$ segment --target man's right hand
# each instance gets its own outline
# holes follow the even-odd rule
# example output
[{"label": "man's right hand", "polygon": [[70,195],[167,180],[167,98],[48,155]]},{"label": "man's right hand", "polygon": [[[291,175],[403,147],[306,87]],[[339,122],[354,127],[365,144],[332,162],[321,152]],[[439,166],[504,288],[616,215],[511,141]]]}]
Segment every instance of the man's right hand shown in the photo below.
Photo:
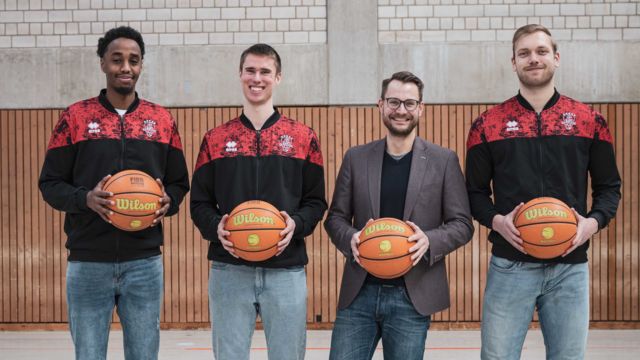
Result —
[{"label": "man's right hand", "polygon": [[495,216],[492,221],[492,229],[496,231],[515,248],[521,252],[527,254],[523,247],[523,240],[519,237],[520,235],[514,224],[514,217],[523,205],[523,203],[521,203],[513,209],[509,214],[505,215],[501,215],[499,214]]},{"label": "man's right hand", "polygon": [[106,205],[112,205],[116,204],[112,201],[105,198],[113,196],[113,193],[109,192],[103,191],[103,187],[105,183],[112,175],[107,175],[90,191],[87,193],[86,198],[87,207],[96,212],[105,222],[112,223],[108,216],[112,214],[112,211]]},{"label": "man's right hand", "polygon": [[362,266],[359,259],[359,254],[358,247],[359,241],[360,243],[359,237],[362,231],[367,225],[373,221],[373,219],[369,219],[363,228],[359,231],[353,234],[351,240],[351,246],[352,254],[354,259],[358,264]]},{"label": "man's right hand", "polygon": [[230,254],[236,258],[240,257],[235,253],[234,244],[230,241],[226,239],[231,233],[225,229],[226,222],[229,216],[225,214],[220,221],[218,225],[217,230],[218,239],[222,244],[224,249],[230,253]]}]

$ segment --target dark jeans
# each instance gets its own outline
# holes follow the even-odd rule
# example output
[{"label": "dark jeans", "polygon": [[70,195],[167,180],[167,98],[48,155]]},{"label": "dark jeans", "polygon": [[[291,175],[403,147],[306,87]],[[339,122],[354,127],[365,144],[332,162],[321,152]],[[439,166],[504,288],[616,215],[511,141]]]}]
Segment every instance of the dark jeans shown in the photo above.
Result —
[{"label": "dark jeans", "polygon": [[384,358],[388,360],[410,360],[423,358],[427,333],[430,323],[430,316],[423,316],[415,310],[404,287],[400,286],[369,284],[365,284],[353,302],[346,308],[338,311],[332,335],[330,360],[350,360],[371,359],[373,355],[378,342],[382,338]]}]

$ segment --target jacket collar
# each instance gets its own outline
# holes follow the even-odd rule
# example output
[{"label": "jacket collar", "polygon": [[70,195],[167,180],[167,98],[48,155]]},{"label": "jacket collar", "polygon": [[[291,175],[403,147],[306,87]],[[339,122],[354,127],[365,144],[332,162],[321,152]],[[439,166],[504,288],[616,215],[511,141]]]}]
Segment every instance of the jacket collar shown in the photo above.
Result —
[{"label": "jacket collar", "polygon": [[[281,116],[276,107],[274,107],[274,113],[266,120],[261,129],[262,130],[266,129],[270,127],[278,121]],[[240,120],[242,124],[246,127],[250,129],[256,130],[252,123],[247,116],[243,112],[240,116]]]},{"label": "jacket collar", "polygon": [[[553,95],[545,105],[543,109],[544,110],[546,110],[550,108],[556,104],[560,98],[560,95],[558,91],[554,88],[554,93]],[[524,107],[526,109],[531,111],[535,111],[528,101],[518,92],[516,98],[520,105]]]},{"label": "jacket collar", "polygon": [[[109,101],[106,96],[106,89],[102,89],[99,94],[98,99],[101,105],[107,109],[109,111],[117,114],[117,112],[113,106]],[[135,92],[135,98],[131,105],[128,108],[126,113],[130,113],[134,111],[135,111],[139,104],[139,98],[137,92]]]}]

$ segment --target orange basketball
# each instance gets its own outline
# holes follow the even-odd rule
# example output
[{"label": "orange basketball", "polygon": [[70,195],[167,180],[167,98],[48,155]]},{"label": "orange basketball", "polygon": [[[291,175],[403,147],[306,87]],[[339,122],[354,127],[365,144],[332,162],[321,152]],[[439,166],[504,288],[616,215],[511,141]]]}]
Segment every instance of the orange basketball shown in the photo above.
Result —
[{"label": "orange basketball", "polygon": [[521,239],[524,241],[523,246],[527,253],[537,258],[544,259],[549,259],[557,257],[563,254],[571,245],[572,240],[575,238],[577,229],[577,220],[572,210],[563,202],[557,199],[549,197],[541,197],[532,200],[523,205],[514,218],[514,224],[519,231]]},{"label": "orange basketball", "polygon": [[250,261],[262,261],[270,258],[277,253],[277,244],[283,237],[279,234],[286,226],[285,220],[278,210],[274,206],[267,202],[258,200],[251,200],[242,203],[233,209],[226,221],[225,229],[231,233],[227,238],[234,244],[235,252],[240,258]]},{"label": "orange basketball", "polygon": [[107,180],[103,187],[104,191],[112,192],[114,197],[108,198],[116,203],[108,206],[113,212],[109,217],[113,225],[120,229],[127,231],[138,231],[148,228],[152,223],[152,221],[156,216],[154,212],[160,208],[159,198],[163,196],[163,192],[161,187],[152,177],[141,171],[135,170],[125,170],[115,174]]},{"label": "orange basketball", "polygon": [[411,255],[408,250],[415,244],[407,241],[408,237],[414,234],[413,230],[409,225],[402,221],[394,218],[381,218],[372,222],[365,227],[360,234],[358,247],[360,262],[363,267],[371,274],[379,278],[389,279],[400,277],[409,271],[412,266]]}]

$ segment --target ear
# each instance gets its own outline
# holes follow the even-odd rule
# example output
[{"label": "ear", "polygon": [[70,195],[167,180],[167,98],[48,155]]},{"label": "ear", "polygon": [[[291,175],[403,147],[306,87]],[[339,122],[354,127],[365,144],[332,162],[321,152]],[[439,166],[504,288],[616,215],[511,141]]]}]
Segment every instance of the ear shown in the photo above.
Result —
[{"label": "ear", "polygon": [[511,61],[512,67],[512,71],[515,72],[516,72],[516,67],[515,58],[516,57],[512,56]]},{"label": "ear", "polygon": [[106,73],[106,66],[105,62],[104,57],[101,57],[100,60],[100,65],[102,72]]},{"label": "ear", "polygon": [[282,78],[282,73],[280,72],[275,75],[275,83],[277,86],[280,82]]},{"label": "ear", "polygon": [[421,102],[420,101],[418,108],[418,117],[421,117],[424,109],[424,104]]},{"label": "ear", "polygon": [[381,97],[377,102],[378,108],[381,114],[383,113],[383,109],[384,101]]},{"label": "ear", "polygon": [[555,67],[558,68],[560,64],[560,53],[558,52],[557,51],[554,55],[554,57]]}]

